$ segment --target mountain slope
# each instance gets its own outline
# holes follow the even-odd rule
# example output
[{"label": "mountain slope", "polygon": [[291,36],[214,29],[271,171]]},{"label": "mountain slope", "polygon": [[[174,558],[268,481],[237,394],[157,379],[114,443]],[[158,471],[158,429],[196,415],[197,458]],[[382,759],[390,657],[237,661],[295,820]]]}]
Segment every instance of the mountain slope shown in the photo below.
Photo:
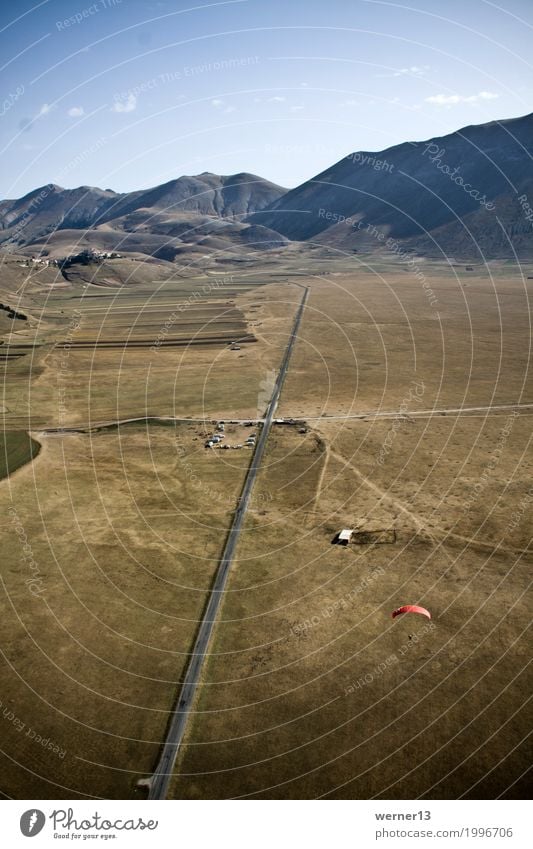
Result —
[{"label": "mountain slope", "polygon": [[117,229],[121,229],[120,220],[138,211],[148,224],[147,231],[157,235],[158,213],[178,214],[210,216],[214,218],[242,218],[272,203],[284,193],[285,189],[254,175],[243,173],[227,176],[205,173],[195,177],[184,176],[152,189],[122,194],[85,186],[70,190],[51,184],[38,189],[19,199],[0,201],[0,242],[19,247],[41,242],[56,231],[77,229],[86,230],[117,220]]},{"label": "mountain slope", "polygon": [[286,191],[278,186],[252,174],[241,173],[228,177],[205,172],[197,176],[184,176],[146,191],[128,195],[113,206],[111,217],[115,218],[141,208],[163,210],[169,212],[189,212],[220,217],[240,217],[264,208],[279,198]]},{"label": "mountain slope", "polygon": [[[521,118],[468,127],[446,136],[422,142],[406,142],[378,153],[360,152],[351,154],[312,179],[286,194],[251,219],[294,239],[305,240],[314,239],[325,244],[340,244],[348,248],[357,245],[369,226],[396,239],[407,240],[416,247],[418,243],[426,249],[433,244],[431,234],[437,234],[439,245],[436,250],[453,251],[459,239],[464,254],[479,251],[492,253],[497,242],[500,254],[511,255],[514,234],[520,233],[521,250],[533,251],[531,224],[527,222],[518,198],[525,193],[532,198],[533,170],[533,114]],[[465,228],[466,218],[478,238],[471,238]],[[353,220],[339,228],[344,217]]]},{"label": "mountain slope", "polygon": [[116,198],[121,197],[110,190],[105,190],[84,186],[71,190],[66,190],[54,184],[48,184],[19,199],[0,201],[0,242],[11,242],[17,244],[27,244],[37,237],[42,237],[57,229],[80,228],[88,228],[111,207]]},{"label": "mountain slope", "polygon": [[192,245],[215,251],[244,248],[261,249],[283,244],[285,238],[315,242],[344,251],[381,249],[387,236],[406,249],[428,255],[476,258],[499,257],[533,257],[533,115],[468,127],[451,134],[421,142],[406,142],[375,154],[359,150],[290,192],[248,172],[225,177],[207,172],[196,176],[184,176],[150,189],[121,194],[86,186],[68,190],[49,184],[19,199],[0,201],[0,242],[10,249],[52,250],[55,256],[66,242],[61,233],[68,232],[68,244],[75,243],[76,233],[94,246],[173,258]]}]

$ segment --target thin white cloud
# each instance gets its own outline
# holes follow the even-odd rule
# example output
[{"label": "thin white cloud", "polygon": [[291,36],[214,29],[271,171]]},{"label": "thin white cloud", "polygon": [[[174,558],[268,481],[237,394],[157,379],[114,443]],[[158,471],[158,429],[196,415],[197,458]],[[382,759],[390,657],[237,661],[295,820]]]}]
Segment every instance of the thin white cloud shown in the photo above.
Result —
[{"label": "thin white cloud", "polygon": [[235,106],[231,105],[227,105],[226,101],[219,98],[215,98],[211,100],[211,105],[216,109],[221,109],[225,113],[231,113],[237,111]]},{"label": "thin white cloud", "polygon": [[339,107],[353,107],[361,105],[356,100],[352,99],[349,99],[340,103],[339,102]]},{"label": "thin white cloud", "polygon": [[81,106],[74,106],[69,109],[67,114],[71,117],[80,117],[85,114],[85,109]]},{"label": "thin white cloud", "polygon": [[302,105],[294,105],[290,107],[289,111],[292,112],[300,111],[304,109],[304,106]]},{"label": "thin white cloud", "polygon": [[279,102],[277,103],[285,102],[286,98],[283,96],[274,96],[267,99],[267,102]]},{"label": "thin white cloud", "polygon": [[112,111],[118,113],[128,113],[136,110],[137,106],[137,96],[131,92],[125,100],[118,100],[114,103],[112,107]]},{"label": "thin white cloud", "polygon": [[463,95],[449,95],[441,94],[435,95],[425,98],[425,102],[441,106],[446,106],[455,105],[461,103],[472,103],[493,100],[499,97],[497,93],[486,91],[482,91],[474,95],[465,96]]},{"label": "thin white cloud", "polygon": [[426,74],[430,70],[430,66],[424,65],[426,66],[411,66],[407,68],[401,68],[394,72],[394,76],[413,75],[418,76],[422,76]]},{"label": "thin white cloud", "polygon": [[384,78],[391,77],[412,76],[419,77],[424,76],[430,69],[430,65],[419,66],[413,65],[413,66],[397,69],[391,73],[379,74],[375,76]]},{"label": "thin white cloud", "polygon": [[53,109],[53,107],[46,103],[44,103],[40,108],[39,112],[38,112],[36,117],[38,118],[43,117],[49,114]]}]

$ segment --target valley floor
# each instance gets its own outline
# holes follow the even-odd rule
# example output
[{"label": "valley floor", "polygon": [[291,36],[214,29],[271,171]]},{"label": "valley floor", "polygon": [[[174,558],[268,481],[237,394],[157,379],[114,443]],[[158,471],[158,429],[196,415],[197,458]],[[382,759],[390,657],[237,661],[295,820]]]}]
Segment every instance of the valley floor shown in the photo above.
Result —
[{"label": "valley floor", "polygon": [[[467,270],[425,262],[426,285],[389,257],[291,259],[212,277],[144,281],[108,291],[76,283],[56,288],[48,279],[26,283],[16,303],[30,318],[5,330],[3,412],[5,465],[10,474],[0,482],[0,520],[3,526],[1,649],[3,748],[0,793],[13,798],[144,798],[136,783],[153,769],[253,452],[204,448],[217,420],[226,420],[226,444],[243,445],[264,416],[300,297],[295,281],[310,286],[309,297],[277,413],[281,419],[270,436],[170,792],[175,798],[520,798],[526,796],[529,674],[527,592],[533,556],[531,545],[533,387],[529,367],[531,336],[529,304],[533,282],[505,263]],[[391,611],[403,603],[420,603],[432,612],[431,622],[412,614],[392,620]],[[2,300],[11,304],[21,284],[13,267],[0,280]],[[330,544],[341,527],[358,531],[348,547]],[[97,426],[131,418],[144,420],[102,429]],[[27,432],[42,448],[29,453]]]}]

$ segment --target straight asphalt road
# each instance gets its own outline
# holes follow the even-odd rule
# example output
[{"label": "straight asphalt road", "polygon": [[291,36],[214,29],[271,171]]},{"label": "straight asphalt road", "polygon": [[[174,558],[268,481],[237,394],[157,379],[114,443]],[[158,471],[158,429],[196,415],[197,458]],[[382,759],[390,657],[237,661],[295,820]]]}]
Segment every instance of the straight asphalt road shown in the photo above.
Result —
[{"label": "straight asphalt road", "polygon": [[308,287],[304,287],[304,292],[294,320],[293,326],[258,440],[246,477],[242,493],[233,520],[204,615],[199,627],[198,633],[184,681],[175,707],[170,718],[161,754],[154,772],[149,781],[149,799],[165,799],[179,749],[184,735],[195,694],[206,658],[207,652],[219,611],[242,526],[249,504],[254,484],[260,467],[276,409],[284,382],[309,292]]}]

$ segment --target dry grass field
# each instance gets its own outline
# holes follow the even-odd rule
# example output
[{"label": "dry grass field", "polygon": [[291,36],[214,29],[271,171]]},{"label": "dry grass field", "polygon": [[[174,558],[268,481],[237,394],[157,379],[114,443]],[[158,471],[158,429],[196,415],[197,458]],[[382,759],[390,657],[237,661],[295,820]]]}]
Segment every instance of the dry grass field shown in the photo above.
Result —
[{"label": "dry grass field", "polygon": [[[66,427],[134,417],[166,415],[187,418],[257,417],[262,384],[280,360],[298,297],[298,288],[277,283],[274,276],[238,281],[232,273],[187,280],[164,280],[107,291],[96,287],[81,291],[79,286],[29,292],[22,301],[30,317],[32,339],[27,338],[30,328],[24,327],[4,345],[17,355],[22,341],[29,345],[23,354],[3,364],[5,424],[12,428]],[[242,339],[239,350],[231,350],[231,342]]]},{"label": "dry grass field", "polygon": [[[405,427],[384,467],[372,467],[360,446],[371,429],[376,442],[387,435],[383,424],[351,423],[338,434],[328,424],[316,434],[299,435],[295,429],[278,427],[259,486],[275,496],[251,516],[239,552],[198,706],[173,790],[177,797],[351,798],[488,797],[525,794],[528,759],[528,608],[526,603],[533,553],[527,553],[531,533],[528,515],[513,529],[511,513],[530,490],[530,470],[521,460],[530,439],[529,419],[514,424],[512,444],[478,501],[465,508],[488,462],[484,439],[497,439],[501,424],[486,422],[472,452],[472,427],[461,427],[453,456],[468,467],[462,477],[444,458],[428,477],[428,462],[447,440],[457,421]],[[395,544],[332,546],[333,534],[343,527],[371,530],[395,529]],[[416,615],[391,621],[391,611],[403,603],[421,603],[432,611],[432,623]],[[505,497],[512,480],[512,503]],[[317,450],[317,437],[328,447]]]},{"label": "dry grass field", "polygon": [[412,380],[424,383],[423,404],[427,408],[517,403],[530,387],[528,365],[530,338],[530,302],[533,292],[533,281],[504,266],[469,272],[424,264],[419,266],[423,279],[401,268],[376,264],[373,268],[355,268],[348,273],[344,270],[312,281],[312,294],[301,328],[301,343],[295,352],[280,410],[281,415],[323,416],[381,409],[397,409],[408,394]]},{"label": "dry grass field", "polygon": [[[123,427],[117,432],[42,438],[42,450],[33,464],[24,466],[0,487],[3,547],[1,636],[2,662],[2,794],[19,798],[130,797],[134,792],[135,780],[152,768],[201,611],[213,576],[249,458],[247,452],[217,452],[204,450],[203,425],[181,425],[174,427]],[[35,734],[60,749],[55,751],[36,741]]]},{"label": "dry grass field", "polygon": [[[19,445],[26,430],[42,445],[39,455],[0,483],[0,512],[3,528],[1,649],[4,669],[0,711],[4,739],[0,793],[17,798],[136,797],[135,781],[152,771],[252,452],[203,448],[213,425],[198,420],[261,418],[266,408],[301,292],[291,281],[308,284],[311,290],[277,415],[305,420],[305,425],[274,425],[238,550],[207,666],[170,793],[177,798],[417,798],[524,796],[527,764],[527,590],[531,565],[531,418],[533,398],[529,370],[529,282],[503,263],[472,271],[421,262],[423,277],[408,273],[395,260],[315,256],[312,263],[292,250],[274,263],[184,279],[150,277],[146,268],[133,279],[117,266],[113,285],[81,278],[59,284],[50,269],[33,276],[14,305],[22,274],[9,263],[1,277],[1,299],[29,314],[24,327],[5,327],[4,342],[19,357],[4,359],[3,425]],[[434,618],[407,616],[392,621],[390,611],[404,602],[428,606]],[[115,420],[161,416],[191,419],[190,423],[143,423],[96,429]],[[358,531],[349,547],[330,544],[343,526]],[[227,425],[227,443],[242,444],[250,428]],[[82,434],[43,434],[56,427],[94,428]],[[456,407],[482,407],[459,416]],[[235,351],[229,342],[248,337]]]},{"label": "dry grass field", "polygon": [[[23,300],[30,320],[5,339],[11,351],[25,343],[24,355],[3,365],[3,454],[11,475],[0,484],[0,509],[3,530],[1,648],[4,668],[0,715],[4,742],[0,791],[4,796],[48,798],[135,796],[136,781],[152,769],[241,488],[251,451],[208,451],[203,446],[214,425],[207,423],[142,423],[99,429],[93,425],[136,416],[216,417],[263,414],[268,397],[262,387],[276,367],[285,345],[296,295],[288,286],[231,283],[220,294],[211,280],[166,282],[111,292],[45,285],[40,281],[27,285]],[[201,338],[211,324],[216,344],[178,347],[152,346],[153,341]],[[144,347],[114,351],[96,343],[105,335],[118,341],[144,340]],[[257,340],[231,352],[227,340],[253,334],[244,317],[249,309],[249,323],[262,331]],[[21,304],[15,297],[23,276],[3,275],[5,302]],[[251,429],[228,424],[227,443],[242,444]],[[85,433],[46,435],[44,428],[93,427]],[[29,465],[31,445],[41,453]],[[75,341],[88,347],[77,351]]]},{"label": "dry grass field", "polygon": [[[528,369],[529,321],[525,283],[495,270],[493,282],[469,275],[467,286],[437,267],[429,282],[438,300],[438,318],[418,283],[391,270],[380,287],[376,275],[352,273],[311,281],[312,293],[281,402],[284,415],[310,415],[307,434],[283,424],[275,428],[258,485],[273,498],[249,514],[195,714],[171,792],[177,798],[392,798],[519,797],[527,794],[530,675],[527,633],[530,619],[526,599],[533,557],[531,547],[531,415],[533,408],[413,416],[408,411],[532,402]],[[432,611],[432,623],[417,615],[391,620],[391,610],[404,603],[421,603]],[[360,541],[383,540],[383,544],[331,545],[335,532],[345,527],[361,531]],[[390,417],[334,418],[339,415],[374,410],[393,411]]]}]

